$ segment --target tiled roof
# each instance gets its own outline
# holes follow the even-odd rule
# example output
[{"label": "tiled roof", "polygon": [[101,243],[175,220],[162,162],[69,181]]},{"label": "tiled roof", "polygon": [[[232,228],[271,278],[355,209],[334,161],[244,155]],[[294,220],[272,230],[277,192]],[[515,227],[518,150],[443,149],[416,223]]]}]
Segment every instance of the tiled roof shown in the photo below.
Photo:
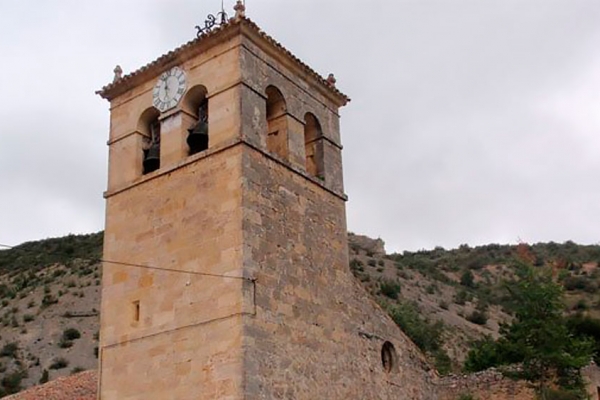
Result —
[{"label": "tiled roof", "polygon": [[128,82],[136,81],[138,77],[142,77],[149,72],[154,73],[153,71],[159,68],[164,68],[177,61],[180,55],[205,41],[237,26],[246,26],[252,30],[278,50],[282,52],[302,69],[324,86],[329,88],[330,91],[342,100],[344,104],[351,100],[331,84],[324,78],[310,67],[295,56],[281,44],[263,31],[252,21],[249,18],[243,17],[237,20],[232,19],[227,23],[210,31],[163,55],[135,71],[125,75],[95,92],[104,98],[111,99],[116,95],[120,94],[119,87],[126,86]]},{"label": "tiled roof", "polygon": [[96,370],[83,372],[51,381],[43,385],[36,386],[16,394],[3,398],[6,400],[97,400],[97,395],[98,375]]}]

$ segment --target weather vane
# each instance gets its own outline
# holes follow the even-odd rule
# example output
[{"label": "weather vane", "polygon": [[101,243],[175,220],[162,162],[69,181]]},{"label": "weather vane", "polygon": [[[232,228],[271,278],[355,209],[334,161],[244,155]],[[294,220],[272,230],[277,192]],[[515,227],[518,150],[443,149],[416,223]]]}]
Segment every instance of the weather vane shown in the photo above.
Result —
[{"label": "weather vane", "polygon": [[229,18],[224,8],[224,1],[222,0],[221,11],[216,14],[209,14],[206,19],[203,27],[198,25],[194,28],[197,29],[197,38],[204,34],[207,33],[215,27],[219,27],[227,23]]},{"label": "weather vane", "polygon": [[[229,19],[228,15],[225,10],[224,5],[224,0],[221,0],[221,11],[216,14],[209,14],[204,22],[204,26],[197,25],[195,28],[197,31],[197,38],[204,34],[210,32],[213,28],[221,26],[228,23]],[[235,19],[238,20],[245,17],[245,0],[237,0],[235,5],[233,8],[235,11]]]}]

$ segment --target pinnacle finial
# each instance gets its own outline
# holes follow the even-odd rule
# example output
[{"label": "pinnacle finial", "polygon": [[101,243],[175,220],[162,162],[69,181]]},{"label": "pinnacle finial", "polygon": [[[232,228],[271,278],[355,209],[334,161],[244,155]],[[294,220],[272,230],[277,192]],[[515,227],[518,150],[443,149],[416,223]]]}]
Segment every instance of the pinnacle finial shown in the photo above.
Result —
[{"label": "pinnacle finial", "polygon": [[333,73],[330,73],[327,78],[326,80],[329,85],[333,87],[335,87],[337,81]]},{"label": "pinnacle finial", "polygon": [[120,65],[118,65],[113,69],[114,75],[113,82],[115,82],[120,79],[122,78],[123,71]]},{"label": "pinnacle finial", "polygon": [[237,1],[234,7],[235,13],[236,11],[235,18],[237,20],[239,20],[246,17],[245,12],[246,8],[244,2],[241,1],[243,0],[237,0]]}]

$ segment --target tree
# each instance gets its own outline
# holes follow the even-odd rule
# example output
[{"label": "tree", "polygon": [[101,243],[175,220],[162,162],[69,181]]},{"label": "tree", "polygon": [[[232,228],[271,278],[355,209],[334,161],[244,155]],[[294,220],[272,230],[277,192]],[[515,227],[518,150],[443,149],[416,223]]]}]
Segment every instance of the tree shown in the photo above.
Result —
[{"label": "tree", "polygon": [[520,264],[517,268],[517,279],[504,285],[510,296],[510,301],[515,317],[511,324],[503,324],[500,331],[501,337],[494,344],[487,340],[474,347],[468,354],[464,367],[471,370],[515,363],[521,363],[521,376],[534,384],[543,399],[550,383],[555,383],[564,388],[577,390],[582,388],[579,370],[589,363],[593,350],[591,342],[580,337],[576,337],[570,333],[563,313],[565,309],[562,287],[553,280],[550,271],[535,269],[530,264]]}]

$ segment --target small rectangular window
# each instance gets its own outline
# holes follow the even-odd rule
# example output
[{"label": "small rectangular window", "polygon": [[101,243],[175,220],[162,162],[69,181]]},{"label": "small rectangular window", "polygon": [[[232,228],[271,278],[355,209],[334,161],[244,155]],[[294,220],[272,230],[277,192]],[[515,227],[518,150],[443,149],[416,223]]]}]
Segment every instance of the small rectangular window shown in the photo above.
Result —
[{"label": "small rectangular window", "polygon": [[140,302],[138,301],[134,301],[133,304],[133,318],[134,322],[138,322],[140,319]]}]

